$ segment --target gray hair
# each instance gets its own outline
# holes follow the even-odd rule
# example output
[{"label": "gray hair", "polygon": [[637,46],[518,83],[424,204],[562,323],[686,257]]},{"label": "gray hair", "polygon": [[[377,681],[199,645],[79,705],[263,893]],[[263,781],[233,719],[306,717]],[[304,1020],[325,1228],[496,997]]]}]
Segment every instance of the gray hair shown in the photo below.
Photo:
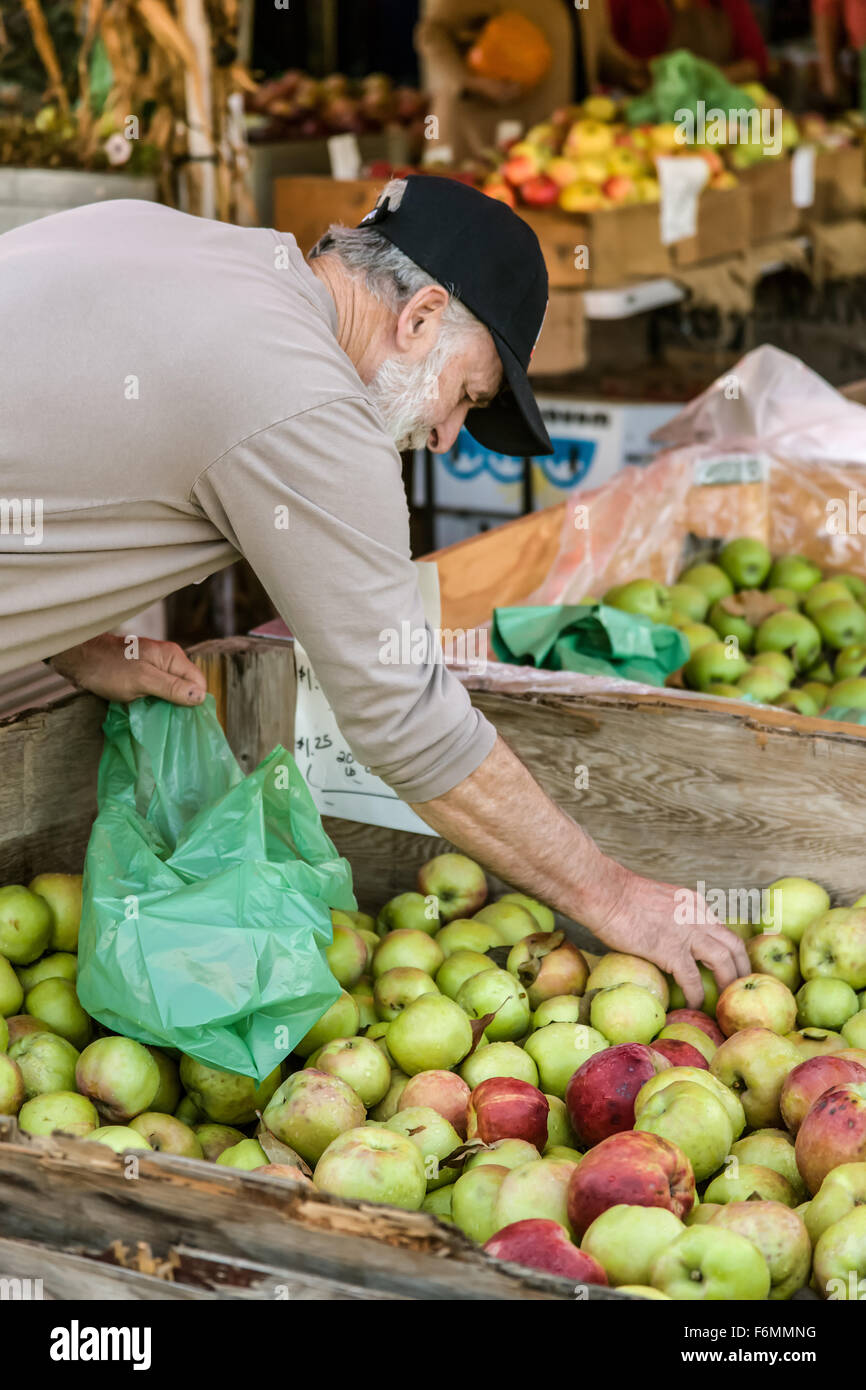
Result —
[{"label": "gray hair", "polygon": [[[421,268],[379,232],[374,224],[353,228],[333,223],[308,254],[311,260],[326,253],[336,255],[347,274],[356,279],[362,279],[368,292],[396,313],[420,290],[440,282]],[[466,333],[488,330],[456,296],[453,285],[443,285],[450,297],[442,322],[451,332]],[[391,209],[399,206],[406,188],[406,179],[389,181],[379,199],[388,198]]]}]

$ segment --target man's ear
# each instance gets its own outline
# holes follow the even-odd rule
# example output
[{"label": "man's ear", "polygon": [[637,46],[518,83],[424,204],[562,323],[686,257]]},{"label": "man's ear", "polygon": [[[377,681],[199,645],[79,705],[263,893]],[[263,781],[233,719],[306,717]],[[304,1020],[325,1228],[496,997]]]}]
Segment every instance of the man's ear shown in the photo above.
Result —
[{"label": "man's ear", "polygon": [[442,316],[450,300],[448,292],[441,286],[434,284],[421,289],[403,306],[397,318],[395,328],[395,341],[398,352],[413,361],[422,360],[433,346],[439,334]]}]

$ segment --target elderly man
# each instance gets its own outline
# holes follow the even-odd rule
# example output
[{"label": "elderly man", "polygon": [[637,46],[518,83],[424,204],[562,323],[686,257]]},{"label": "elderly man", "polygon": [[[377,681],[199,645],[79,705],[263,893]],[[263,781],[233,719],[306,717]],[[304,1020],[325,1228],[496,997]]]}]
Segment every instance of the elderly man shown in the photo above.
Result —
[{"label": "elderly man", "polygon": [[398,449],[428,444],[436,452],[450,449],[464,423],[485,446],[519,455],[548,452],[550,444],[525,373],[546,307],[547,279],[537,240],[508,208],[453,180],[414,177],[392,184],[358,229],[332,227],[306,263],[291,236],[200,220],[150,203],[116,202],[61,213],[0,236],[0,495],[42,507],[42,533],[0,535],[0,673],[42,657],[83,688],[120,701],[151,694],[188,705],[203,699],[202,676],[176,645],[141,641],[137,661],[108,630],[160,597],[246,556],[307,652],[356,757],[381,777],[439,833],[501,875],[544,901],[587,926],[612,948],[641,954],[675,975],[693,1006],[703,998],[697,961],[708,964],[722,986],[750,968],[742,943],[694,899],[693,928],[676,924],[674,887],[642,879],[611,860],[548,798],[443,665],[433,659],[398,666],[382,660],[381,633],[426,625],[413,566]]}]

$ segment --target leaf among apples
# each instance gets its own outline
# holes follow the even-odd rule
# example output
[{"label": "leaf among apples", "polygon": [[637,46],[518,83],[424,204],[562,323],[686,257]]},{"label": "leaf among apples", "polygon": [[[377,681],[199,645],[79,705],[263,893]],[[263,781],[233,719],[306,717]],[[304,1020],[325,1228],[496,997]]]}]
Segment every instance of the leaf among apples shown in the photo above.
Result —
[{"label": "leaf among apples", "polygon": [[307,1176],[312,1176],[312,1170],[296,1151],[281,1141],[269,1130],[260,1115],[259,1122],[254,1136],[272,1164],[279,1164],[297,1167]]},{"label": "leaf among apples", "polygon": [[722,598],[719,602],[720,608],[731,616],[743,619],[753,627],[757,628],[766,618],[786,607],[768,593],[760,590],[743,590],[735,594]]}]

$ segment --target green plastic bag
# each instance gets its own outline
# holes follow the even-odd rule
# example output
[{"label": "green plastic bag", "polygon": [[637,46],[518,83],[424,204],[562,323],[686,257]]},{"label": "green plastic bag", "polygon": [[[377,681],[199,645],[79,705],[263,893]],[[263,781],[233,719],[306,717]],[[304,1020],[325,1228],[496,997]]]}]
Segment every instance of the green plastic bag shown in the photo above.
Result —
[{"label": "green plastic bag", "polygon": [[355,909],[350,868],[326,835],[308,789],[290,754],[279,746],[245,777],[230,750],[209,695],[202,706],[186,709],[152,698],[109,707],[98,784],[98,812],[86,853],[77,992],[84,1008],[108,1028],[147,1044],[176,1048],[213,1067],[263,1080],[341,994],[323,953],[333,938],[329,908]]},{"label": "green plastic bag", "polygon": [[630,101],[626,109],[626,120],[631,125],[676,122],[684,110],[695,116],[701,102],[705,111],[720,110],[730,113],[753,110],[756,104],[745,91],[729,82],[720,69],[686,50],[680,49],[651,60],[652,84],[648,91]]},{"label": "green plastic bag", "polygon": [[494,652],[501,661],[547,669],[615,677],[663,687],[666,677],[688,660],[689,648],[686,638],[677,630],[599,603],[586,605],[522,606],[494,609],[491,636]]}]

